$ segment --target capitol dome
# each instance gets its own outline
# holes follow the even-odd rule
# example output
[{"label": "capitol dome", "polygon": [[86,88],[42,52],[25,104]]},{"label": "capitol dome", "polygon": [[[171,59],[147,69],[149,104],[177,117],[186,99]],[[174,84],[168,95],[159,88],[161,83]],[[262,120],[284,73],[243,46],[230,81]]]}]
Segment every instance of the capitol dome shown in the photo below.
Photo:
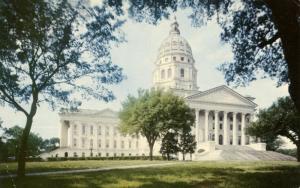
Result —
[{"label": "capitol dome", "polygon": [[181,93],[184,95],[193,93],[198,92],[197,79],[197,71],[195,67],[195,61],[193,57],[191,48],[187,40],[180,35],[179,25],[176,20],[171,24],[171,28],[169,32],[169,36],[163,41],[159,49],[157,58],[155,62],[155,69],[153,72],[153,83],[155,88],[168,89],[176,90],[177,93]]},{"label": "capitol dome", "polygon": [[190,57],[190,59],[193,59],[192,55],[192,51],[190,46],[186,39],[180,35],[179,25],[176,20],[171,25],[171,29],[169,33],[169,35],[162,43],[159,49],[159,55],[158,57],[159,59],[165,57],[165,56],[169,56],[173,54],[181,54]]}]

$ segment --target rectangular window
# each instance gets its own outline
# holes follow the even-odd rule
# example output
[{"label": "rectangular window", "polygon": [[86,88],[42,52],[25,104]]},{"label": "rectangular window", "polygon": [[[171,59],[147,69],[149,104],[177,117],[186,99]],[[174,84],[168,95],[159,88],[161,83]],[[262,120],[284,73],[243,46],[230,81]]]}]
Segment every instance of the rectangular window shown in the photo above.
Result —
[{"label": "rectangular window", "polygon": [[219,118],[220,121],[223,121],[223,117],[221,115]]},{"label": "rectangular window", "polygon": [[176,57],[174,56],[173,55],[173,60],[176,61]]},{"label": "rectangular window", "polygon": [[117,142],[118,141],[114,140],[114,148],[117,148]]},{"label": "rectangular window", "polygon": [[101,140],[99,138],[98,143],[98,148],[101,148]]},{"label": "rectangular window", "polygon": [[86,127],[85,125],[82,125],[82,135],[85,135],[86,129],[85,131]]},{"label": "rectangular window", "polygon": [[233,124],[230,124],[230,130],[233,130]]},{"label": "rectangular window", "polygon": [[106,136],[109,136],[109,127],[106,127]]},{"label": "rectangular window", "polygon": [[90,126],[90,134],[93,135],[93,126]]},{"label": "rectangular window", "polygon": [[137,150],[139,146],[139,142],[137,141],[136,141],[136,146]]},{"label": "rectangular window", "polygon": [[124,141],[121,141],[121,148],[124,149]]},{"label": "rectangular window", "polygon": [[101,126],[98,126],[98,135],[101,135]]},{"label": "rectangular window", "polygon": [[93,139],[91,139],[90,142],[90,148],[93,148]]},{"label": "rectangular window", "polygon": [[109,140],[106,140],[106,148],[109,148]]},{"label": "rectangular window", "polygon": [[131,141],[129,139],[129,148],[131,148]]},{"label": "rectangular window", "polygon": [[221,122],[219,125],[220,130],[221,129],[223,128],[223,124]]},{"label": "rectangular window", "polygon": [[109,153],[106,153],[106,157],[109,157]]},{"label": "rectangular window", "polygon": [[77,145],[77,141],[74,137],[73,142],[73,146],[76,147]]},{"label": "rectangular window", "polygon": [[85,140],[86,139],[82,138],[82,148],[85,148]]},{"label": "rectangular window", "polygon": [[75,125],[77,124],[73,125],[73,134],[76,135],[77,135],[77,125]]},{"label": "rectangular window", "polygon": [[239,123],[238,128],[238,130],[241,131],[241,125]]},{"label": "rectangular window", "polygon": [[181,57],[181,61],[184,61],[184,57]]}]

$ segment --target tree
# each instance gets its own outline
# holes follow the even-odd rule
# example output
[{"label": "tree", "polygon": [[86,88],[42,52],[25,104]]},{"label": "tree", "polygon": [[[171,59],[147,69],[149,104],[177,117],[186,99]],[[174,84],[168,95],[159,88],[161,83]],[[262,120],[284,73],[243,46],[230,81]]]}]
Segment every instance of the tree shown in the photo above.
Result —
[{"label": "tree", "polygon": [[290,97],[283,97],[278,99],[278,101],[274,103],[268,109],[264,109],[259,112],[257,121],[253,122],[247,130],[247,133],[254,136],[265,138],[277,138],[278,136],[282,136],[286,137],[292,141],[296,145],[297,149],[297,160],[300,161],[300,114],[297,110],[293,102]]},{"label": "tree", "polygon": [[[7,129],[7,127],[4,132],[5,141],[6,155],[8,157],[12,157],[16,159],[18,158],[19,149],[18,148],[19,144],[18,144],[23,132],[23,128],[22,128],[18,126],[16,126],[12,127]],[[29,157],[35,157],[39,155],[41,153],[43,145],[43,139],[38,135],[34,133],[30,133],[28,137],[28,142],[26,154],[26,158]],[[6,157],[5,161],[7,159]]]},{"label": "tree", "polygon": [[159,90],[152,89],[150,90],[140,90],[138,93],[138,97],[128,96],[127,100],[122,104],[123,108],[119,115],[121,120],[120,127],[120,131],[125,134],[140,134],[146,137],[149,146],[149,150],[150,161],[153,157],[153,148],[157,138],[162,138],[167,132],[171,130],[176,131],[188,125],[189,126],[193,124],[194,120],[194,114],[192,110],[186,105],[183,99],[171,93],[170,91],[166,92]]},{"label": "tree", "polygon": [[162,155],[167,157],[167,160],[170,160],[170,155],[172,154],[176,154],[179,150],[178,143],[177,134],[172,132],[167,132],[165,136],[163,137],[161,145],[160,152]]},{"label": "tree", "polygon": [[112,64],[109,50],[113,42],[117,43],[123,41],[123,37],[119,30],[123,22],[115,15],[109,12],[105,5],[92,8],[82,1],[78,1],[78,4],[69,4],[67,0],[48,1],[42,0],[5,0],[0,2],[0,78],[0,104],[5,104],[23,113],[26,117],[26,123],[19,144],[18,169],[17,176],[24,176],[25,172],[25,157],[28,149],[27,146],[33,119],[37,112],[38,106],[44,103],[48,103],[53,109],[59,105],[69,106],[73,109],[80,105],[80,99],[88,99],[93,98],[108,101],[114,98],[112,92],[105,88],[105,85],[118,83],[123,80],[122,70],[117,66]]},{"label": "tree", "polygon": [[54,150],[58,148],[59,147],[60,139],[55,137],[49,139],[45,139],[43,142],[43,146],[42,148],[45,152],[49,152]]},{"label": "tree", "polygon": [[180,150],[183,156],[183,160],[185,160],[185,154],[190,153],[191,155],[195,152],[196,146],[197,142],[196,144],[195,136],[191,134],[191,130],[189,129],[183,129],[183,131],[181,131],[181,133],[179,137],[179,152]]},{"label": "tree", "polygon": [[[300,67],[299,63],[300,59],[299,53],[300,49],[300,29],[299,18],[300,14],[299,1],[295,0],[243,0],[239,1],[229,0],[216,0],[196,1],[192,0],[178,1],[174,0],[158,1],[146,0],[142,1],[138,0],[128,0],[129,6],[128,11],[130,17],[138,21],[145,21],[149,23],[156,23],[163,18],[167,18],[171,12],[181,8],[188,8],[192,10],[190,17],[193,25],[198,26],[203,25],[214,17],[223,29],[221,36],[222,40],[231,44],[234,55],[233,62],[226,62],[218,68],[225,74],[225,80],[229,83],[233,83],[237,86],[246,85],[261,75],[264,77],[276,78],[278,85],[289,83],[289,92],[298,110],[300,111]],[[120,14],[124,13],[125,1],[119,0],[106,0],[109,5]]]}]

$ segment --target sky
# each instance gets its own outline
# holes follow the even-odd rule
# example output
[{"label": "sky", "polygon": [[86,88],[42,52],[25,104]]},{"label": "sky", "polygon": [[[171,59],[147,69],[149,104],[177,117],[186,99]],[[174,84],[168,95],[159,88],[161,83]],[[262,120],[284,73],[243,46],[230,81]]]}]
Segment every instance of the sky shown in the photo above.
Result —
[{"label": "sky", "polygon": [[[114,86],[110,86],[116,96],[116,100],[108,103],[94,100],[86,101],[82,101],[81,109],[93,109],[100,110],[106,108],[110,108],[117,111],[121,108],[121,104],[126,98],[127,94],[135,94],[139,87],[146,89],[152,87],[152,72],[154,69],[154,63],[158,53],[158,49],[161,43],[168,35],[173,19],[161,21],[158,25],[151,25],[143,23],[138,23],[132,20],[128,20],[122,27],[122,31],[125,33],[127,42],[113,47],[111,52],[113,63],[122,67],[127,78],[121,84]],[[178,22],[180,31],[182,36],[187,39],[192,49],[196,68],[198,71],[197,83],[201,91],[225,84],[224,75],[216,69],[221,63],[232,60],[233,56],[230,46],[221,42],[220,37],[221,28],[213,20],[206,25],[199,28],[191,27],[191,21],[188,17],[189,11],[180,11],[175,14]],[[279,97],[288,95],[288,86],[276,87],[276,80],[264,79],[260,79],[253,82],[248,86],[235,88],[233,89],[243,95],[250,95],[256,98],[254,102],[258,104],[258,109],[268,107]],[[52,111],[47,104],[42,104],[38,109],[32,128],[33,132],[37,133],[44,138],[59,137],[59,129],[60,123],[58,114],[58,110]],[[10,127],[17,125],[24,127],[25,119],[24,115],[11,109],[7,106],[3,107],[0,106],[0,115],[5,127]]]}]

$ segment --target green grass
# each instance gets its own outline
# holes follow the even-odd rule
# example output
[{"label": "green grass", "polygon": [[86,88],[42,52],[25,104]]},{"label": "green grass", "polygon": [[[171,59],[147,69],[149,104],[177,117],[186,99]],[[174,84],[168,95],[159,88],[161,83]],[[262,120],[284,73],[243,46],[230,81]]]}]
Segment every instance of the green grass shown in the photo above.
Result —
[{"label": "green grass", "polygon": [[[38,188],[38,187],[47,188],[52,188],[61,187],[65,188],[98,187],[142,187],[146,188],[151,187],[157,188],[164,187],[176,188],[187,187],[252,187],[256,188],[265,187],[279,188],[300,187],[300,165],[296,162],[180,162],[172,166],[118,170],[114,170],[103,172],[84,173],[76,174],[54,175],[35,177],[27,177],[14,181],[19,187]],[[0,179],[0,187],[12,187],[12,179]]]},{"label": "green grass", "polygon": [[[81,161],[63,161],[41,162],[27,162],[26,165],[26,172],[35,172],[54,171],[65,170],[76,169],[80,169],[99,168],[104,167],[123,166],[145,164],[164,163],[164,161],[160,161],[134,160],[83,160]],[[0,175],[4,175],[8,174],[7,171],[11,174],[15,174],[16,172],[17,167],[17,163],[13,162],[15,163],[0,163]]]}]

